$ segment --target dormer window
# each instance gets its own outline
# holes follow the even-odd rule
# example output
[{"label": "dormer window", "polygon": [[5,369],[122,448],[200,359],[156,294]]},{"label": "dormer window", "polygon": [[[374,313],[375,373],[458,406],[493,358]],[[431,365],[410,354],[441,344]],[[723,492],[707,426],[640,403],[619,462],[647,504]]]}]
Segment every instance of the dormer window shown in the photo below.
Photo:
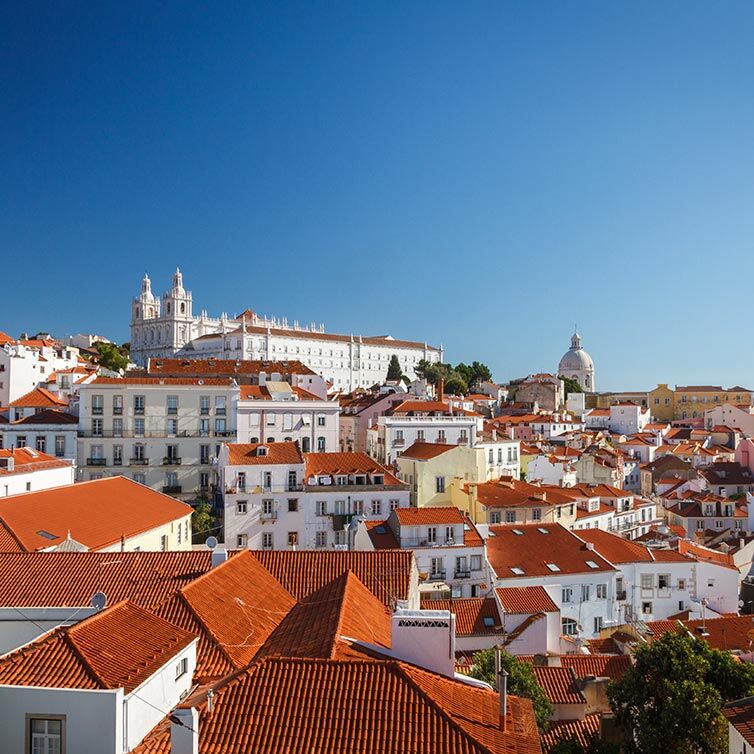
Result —
[{"label": "dormer window", "polygon": [[366,476],[362,474],[363,475],[356,475],[355,478],[355,484],[358,485],[365,485],[366,483]]},{"label": "dormer window", "polygon": [[380,485],[384,483],[384,476],[380,474],[376,474],[378,475],[373,475],[373,483],[377,485]]},{"label": "dormer window", "polygon": [[345,475],[340,475],[336,476],[336,485],[344,486],[347,485],[348,481],[348,477]]},{"label": "dormer window", "polygon": [[268,449],[267,447],[262,445],[257,448],[256,455],[259,456],[267,456],[268,454]]}]

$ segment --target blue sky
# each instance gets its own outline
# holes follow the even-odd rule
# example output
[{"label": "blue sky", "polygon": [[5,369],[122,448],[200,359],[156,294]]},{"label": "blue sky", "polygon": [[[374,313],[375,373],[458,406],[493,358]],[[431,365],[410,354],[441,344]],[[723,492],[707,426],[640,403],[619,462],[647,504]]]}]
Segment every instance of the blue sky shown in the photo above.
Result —
[{"label": "blue sky", "polygon": [[91,330],[122,341],[128,338],[129,304],[146,269],[161,293],[179,263],[198,310],[237,312],[246,309],[324,323],[331,331],[384,334],[444,344],[450,361],[481,359],[502,379],[555,367],[577,321],[602,389],[646,389],[659,382],[753,384],[754,350],[748,347],[751,256],[754,240],[754,3],[588,2],[574,3],[151,3],[7,4],[0,56],[0,251],[3,261],[0,331],[49,330],[59,335]]}]

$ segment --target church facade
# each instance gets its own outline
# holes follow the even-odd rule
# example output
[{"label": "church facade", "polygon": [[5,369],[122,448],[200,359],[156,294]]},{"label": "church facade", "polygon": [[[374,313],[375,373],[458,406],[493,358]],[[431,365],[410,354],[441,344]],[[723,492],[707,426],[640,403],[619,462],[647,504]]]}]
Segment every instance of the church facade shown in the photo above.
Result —
[{"label": "church facade", "polygon": [[324,325],[300,325],[297,321],[290,325],[287,319],[262,317],[248,309],[235,318],[223,313],[220,318],[211,318],[204,309],[198,316],[193,314],[192,293],[184,289],[182,272],[178,268],[173,276],[171,289],[160,298],[154,295],[148,274],[142,281],[140,294],[132,300],[131,323],[131,359],[140,366],[146,366],[147,360],[180,356],[193,359],[269,360],[273,361],[298,360],[322,376],[331,389],[346,392],[384,382],[391,356],[397,354],[404,374],[412,381],[416,376],[414,369],[421,359],[433,362],[443,361],[443,349],[419,342],[400,340],[387,336],[340,335],[325,332]]}]

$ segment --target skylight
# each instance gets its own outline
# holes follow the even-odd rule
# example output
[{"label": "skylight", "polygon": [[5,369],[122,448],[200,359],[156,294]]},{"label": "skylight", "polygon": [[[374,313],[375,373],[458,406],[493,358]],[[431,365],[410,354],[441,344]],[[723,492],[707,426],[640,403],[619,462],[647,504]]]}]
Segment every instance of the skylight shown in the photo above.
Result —
[{"label": "skylight", "polygon": [[549,531],[546,529],[539,527],[538,526],[538,531],[543,534],[549,534]]},{"label": "skylight", "polygon": [[492,617],[490,616],[484,616],[483,619],[484,626],[490,628],[494,626],[494,621]]},{"label": "skylight", "polygon": [[555,572],[559,572],[561,569],[554,563],[546,563],[547,567],[550,571]]},{"label": "skylight", "polygon": [[593,569],[597,569],[599,568],[598,564],[591,560],[589,560],[585,562],[589,567]]},{"label": "skylight", "polygon": [[512,530],[513,534],[514,534],[518,536],[522,536],[523,534],[524,533],[520,530],[518,529],[514,529]]},{"label": "skylight", "polygon": [[380,525],[375,527],[375,532],[378,534],[385,534],[386,530],[384,526]]},{"label": "skylight", "polygon": [[40,530],[36,532],[40,536],[50,540],[54,540],[59,538],[58,536],[44,530]]},{"label": "skylight", "polygon": [[510,569],[514,574],[519,575],[524,575],[524,570],[519,567],[511,567],[511,569]]}]

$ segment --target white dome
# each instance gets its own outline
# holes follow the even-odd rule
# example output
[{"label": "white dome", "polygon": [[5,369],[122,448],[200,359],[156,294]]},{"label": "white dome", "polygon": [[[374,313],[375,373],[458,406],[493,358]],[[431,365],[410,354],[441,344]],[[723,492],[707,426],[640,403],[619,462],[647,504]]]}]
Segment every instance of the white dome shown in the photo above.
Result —
[{"label": "white dome", "polygon": [[571,349],[564,354],[559,364],[559,372],[562,373],[573,371],[590,370],[594,369],[593,360],[587,352],[580,348],[578,349]]}]

